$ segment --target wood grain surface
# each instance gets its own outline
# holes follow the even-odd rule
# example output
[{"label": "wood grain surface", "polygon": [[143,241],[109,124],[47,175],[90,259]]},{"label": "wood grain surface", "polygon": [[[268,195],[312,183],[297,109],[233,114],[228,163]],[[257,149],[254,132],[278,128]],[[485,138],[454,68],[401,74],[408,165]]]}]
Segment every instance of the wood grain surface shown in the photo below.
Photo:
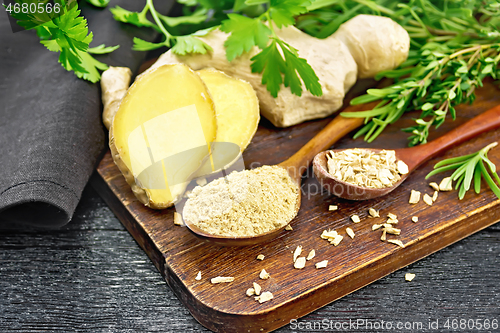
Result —
[{"label": "wood grain surface", "polygon": [[[422,166],[399,188],[386,197],[358,203],[333,198],[322,191],[310,170],[304,177],[302,207],[297,218],[292,222],[293,231],[285,232],[274,241],[261,245],[236,249],[217,246],[199,240],[185,228],[172,225],[173,210],[155,211],[145,208],[136,200],[107,154],[97,170],[105,183],[97,180],[95,184],[115,213],[150,257],[177,295],[197,320],[210,329],[221,332],[252,331],[258,332],[273,330],[324,305],[498,221],[500,201],[489,191],[483,189],[481,194],[468,193],[463,201],[459,202],[455,192],[441,193],[436,203],[431,208],[422,202],[415,206],[408,205],[409,191],[414,189],[433,194],[424,178],[438,159],[473,152],[500,138],[500,131],[491,131],[455,148]],[[264,164],[276,164],[290,156],[331,119],[325,119],[278,130],[263,121],[254,139],[244,155],[246,166],[252,168]],[[380,210],[383,215],[392,212],[398,215],[402,234],[399,238],[407,245],[404,249],[379,241],[380,233],[371,231],[371,225],[383,220],[366,218],[369,206]],[[472,117],[500,103],[497,89],[489,84],[481,92],[474,105],[461,107],[457,121],[445,123],[433,136],[441,135]],[[384,148],[400,148],[406,145],[406,135],[397,129],[411,125],[412,114],[408,114],[373,143]],[[316,250],[315,262],[326,259],[330,263],[326,269],[316,270],[310,261],[304,270],[293,270],[292,252],[298,244],[304,247],[304,251]],[[318,237],[324,229],[332,228],[344,235],[347,225],[357,233],[354,241],[346,237],[338,247],[334,247]],[[244,294],[251,284],[258,281],[265,291],[272,291],[275,298],[267,303],[260,304]],[[369,146],[364,142],[347,138],[336,144],[336,148]],[[234,276],[236,281],[229,284],[211,285],[209,279],[216,276]],[[272,275],[269,280],[258,280],[258,273],[263,267]],[[357,224],[350,223],[349,216],[356,213],[361,216],[362,222]],[[328,204],[338,204],[340,208],[336,213],[328,212]],[[494,163],[500,164],[500,156],[492,151],[490,157]],[[267,256],[263,262],[254,258],[259,252]],[[203,277],[200,282],[193,279],[200,269]],[[414,214],[420,217],[418,224],[409,221]]]}]

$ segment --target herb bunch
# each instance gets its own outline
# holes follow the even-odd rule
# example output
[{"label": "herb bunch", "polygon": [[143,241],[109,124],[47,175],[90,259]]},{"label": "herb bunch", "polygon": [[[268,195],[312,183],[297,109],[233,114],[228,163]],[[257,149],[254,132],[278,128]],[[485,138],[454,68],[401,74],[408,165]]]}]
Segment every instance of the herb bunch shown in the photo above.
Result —
[{"label": "herb bunch", "polygon": [[[300,96],[303,90],[302,86],[316,96],[322,95],[322,90],[315,72],[305,59],[300,58],[295,48],[278,37],[274,28],[280,28],[295,24],[295,16],[307,12],[310,1],[298,0],[273,0],[221,1],[206,0],[192,1],[182,1],[187,8],[191,8],[192,12],[186,11],[182,17],[169,17],[162,15],[155,10],[153,0],[148,0],[142,12],[131,12],[117,6],[111,10],[116,20],[134,25],[153,28],[163,35],[163,41],[156,43],[151,43],[134,37],[134,50],[145,51],[155,49],[163,46],[170,47],[175,54],[182,55],[189,53],[197,53],[204,54],[212,48],[197,37],[204,36],[213,29],[220,27],[222,31],[230,34],[225,43],[227,60],[230,61],[250,50],[255,46],[262,50],[252,58],[252,71],[262,73],[262,83],[266,85],[272,96],[276,97],[282,84],[291,89],[292,93]],[[169,31],[178,25],[187,24],[202,26],[203,21],[207,27],[185,35],[175,35]],[[212,18],[208,17],[208,12],[217,13]],[[147,16],[149,12],[154,22],[150,21]]]},{"label": "herb bunch", "polygon": [[[61,12],[49,14],[44,12],[42,13],[16,13],[13,11],[9,14],[17,20],[17,24],[27,30],[34,29],[41,40],[40,42],[50,51],[59,53],[59,62],[67,71],[73,71],[80,78],[90,81],[94,83],[100,80],[101,76],[99,70],[106,70],[108,66],[94,58],[91,54],[103,54],[111,52],[120,46],[107,47],[103,44],[96,47],[90,48],[89,45],[92,42],[93,36],[92,32],[89,33],[86,19],[80,15],[80,11],[76,0],[54,0],[55,4],[58,4]],[[23,0],[22,3],[35,4],[41,3],[37,0]],[[48,0],[44,1],[45,5]]]},{"label": "herb bunch", "polygon": [[[163,41],[156,43],[149,42],[136,37],[134,37],[134,44],[133,49],[139,51],[144,51],[153,50],[164,46],[171,47],[173,52],[180,55],[184,55],[188,53],[199,53],[204,54],[212,48],[197,37],[205,35],[211,30],[209,29],[200,30],[190,34],[177,36],[170,33],[165,26],[175,27],[176,25],[190,23],[199,23],[203,21],[207,18],[206,11],[198,11],[190,15],[176,18],[163,15],[156,11],[152,0],[147,0],[144,8],[139,12],[135,12],[129,11],[118,6],[110,9],[115,19],[120,22],[132,24],[139,27],[147,27],[152,28],[161,33],[163,37]],[[149,13],[155,22],[150,21],[147,16]]]},{"label": "herb bunch", "polygon": [[[411,0],[389,6],[387,1],[352,0],[352,9],[369,11],[386,15],[401,23],[409,33],[411,40],[411,49],[407,61],[401,65],[399,69],[378,73],[377,80],[385,77],[393,79],[394,83],[388,87],[381,89],[369,89],[366,95],[360,96],[350,101],[353,105],[374,101],[380,102],[373,110],[357,113],[344,111],[343,117],[365,117],[365,126],[356,133],[355,138],[364,135],[365,140],[371,142],[389,125],[398,120],[404,112],[420,110],[421,114],[415,121],[416,125],[402,130],[412,134],[409,138],[410,146],[426,143],[431,127],[439,127],[449,115],[454,120],[456,116],[455,105],[466,102],[472,103],[475,98],[475,88],[483,86],[483,80],[488,77],[496,79],[500,76],[500,5],[495,1],[470,0],[466,1]],[[351,13],[344,9],[344,15]]]},{"label": "herb bunch", "polygon": [[435,174],[455,169],[448,182],[456,181],[455,185],[455,189],[459,189],[458,195],[460,200],[464,198],[466,192],[470,189],[472,181],[474,181],[474,189],[476,193],[480,194],[481,184],[481,178],[483,178],[496,196],[500,199],[500,189],[495,181],[500,185],[500,178],[496,172],[496,166],[488,159],[487,154],[490,149],[497,146],[497,142],[493,142],[479,151],[472,154],[457,157],[444,160],[438,163],[434,166],[434,170],[429,173],[426,177],[426,179]]}]

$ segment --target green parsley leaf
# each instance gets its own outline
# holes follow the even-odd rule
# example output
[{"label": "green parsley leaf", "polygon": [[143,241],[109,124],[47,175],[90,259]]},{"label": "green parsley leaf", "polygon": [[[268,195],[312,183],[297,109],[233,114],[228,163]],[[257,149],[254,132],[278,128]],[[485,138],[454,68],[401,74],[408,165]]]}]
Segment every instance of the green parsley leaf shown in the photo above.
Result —
[{"label": "green parsley leaf", "polygon": [[114,46],[110,46],[106,47],[105,44],[101,44],[101,45],[91,48],[88,49],[87,52],[93,54],[105,54],[110,53],[119,48],[120,46],[118,45]]},{"label": "green parsley leaf", "polygon": [[[291,89],[292,93],[301,96],[302,92],[302,87],[301,78],[306,87],[313,95],[322,96],[321,86],[318,78],[306,60],[298,56],[297,50],[292,47],[288,44],[278,39],[273,39],[270,45],[261,52],[253,57],[251,60],[254,61],[251,66],[253,72],[257,72],[262,73],[262,84],[266,85],[268,90],[273,97],[277,97],[280,87],[282,83]],[[285,58],[284,59],[280,51],[281,50]]]},{"label": "green parsley leaf", "polygon": [[193,13],[193,15],[173,17],[169,17],[164,15],[158,14],[160,13],[157,14],[161,21],[165,23],[167,26],[174,27],[183,24],[199,24],[205,21],[208,17],[205,10],[202,11]]},{"label": "green parsley leaf", "polygon": [[121,22],[126,23],[132,24],[139,27],[148,27],[153,28],[160,31],[157,25],[153,23],[146,18],[145,12],[135,12],[129,11],[118,6],[114,6],[116,7],[109,9],[113,15],[114,19]]},{"label": "green parsley leaf", "polygon": [[133,49],[133,50],[138,51],[147,51],[157,49],[164,46],[169,47],[170,45],[165,42],[158,43],[154,43],[146,41],[136,37],[134,37],[133,42],[134,42]]},{"label": "green parsley leaf", "polygon": [[102,8],[106,7],[109,4],[110,0],[88,0],[86,1],[94,6]]},{"label": "green parsley leaf", "polygon": [[248,6],[257,5],[267,3],[270,1],[268,0],[248,0],[244,1],[244,4]]},{"label": "green parsley leaf", "polygon": [[88,53],[79,51],[78,55],[82,61],[83,66],[84,64],[85,71],[74,71],[78,78],[82,78],[91,82],[95,83],[99,81],[101,76],[98,70],[104,70],[108,69],[108,65],[104,64],[105,63],[100,62],[94,58]]},{"label": "green parsley leaf", "polygon": [[270,45],[262,50],[259,54],[255,55],[251,60],[254,62],[251,64],[252,72],[257,72],[262,73],[262,84],[266,85],[267,89],[271,94],[272,96],[276,98],[281,85],[283,81],[281,73],[286,72],[286,65],[278,49],[276,39],[273,39]]},{"label": "green parsley leaf", "polygon": [[251,19],[241,15],[235,14],[228,14],[229,19],[222,22],[221,29],[222,31],[232,33],[225,42],[224,45],[226,48],[226,58],[230,61],[244,53],[250,51],[253,46],[257,46],[262,49],[266,47],[268,43],[271,30],[259,20]]},{"label": "green parsley leaf", "polygon": [[294,17],[298,15],[302,14],[308,11],[307,8],[311,3],[310,1],[298,0],[271,0],[270,5],[271,3],[270,14],[273,21],[279,29],[285,26],[294,25],[295,21]]},{"label": "green parsley leaf", "polygon": [[179,55],[184,55],[190,53],[197,53],[204,54],[208,51],[212,51],[212,48],[207,44],[201,40],[191,35],[183,36],[176,37],[176,43],[172,48],[172,52]]},{"label": "green parsley leaf", "polygon": [[290,86],[291,92],[301,97],[302,89],[302,84],[298,76],[302,79],[307,90],[309,90],[314,96],[322,96],[322,90],[320,82],[319,84],[319,79],[312,68],[305,59],[299,57],[296,49],[295,49],[286,43],[282,42],[280,45],[285,57],[286,69],[284,83],[286,87]]}]

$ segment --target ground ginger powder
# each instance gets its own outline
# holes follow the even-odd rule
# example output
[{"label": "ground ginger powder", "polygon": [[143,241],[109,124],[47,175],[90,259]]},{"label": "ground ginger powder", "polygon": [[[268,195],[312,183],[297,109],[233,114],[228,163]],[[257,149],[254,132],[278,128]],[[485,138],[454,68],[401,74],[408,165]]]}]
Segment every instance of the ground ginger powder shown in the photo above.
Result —
[{"label": "ground ginger powder", "polygon": [[251,170],[246,170],[238,172],[234,171],[226,177],[219,178],[204,186],[196,186],[189,195],[183,210],[183,217],[204,231],[214,235],[239,237],[244,236],[255,236],[284,226],[295,217],[297,212],[298,188],[284,168],[276,166],[264,166]]}]

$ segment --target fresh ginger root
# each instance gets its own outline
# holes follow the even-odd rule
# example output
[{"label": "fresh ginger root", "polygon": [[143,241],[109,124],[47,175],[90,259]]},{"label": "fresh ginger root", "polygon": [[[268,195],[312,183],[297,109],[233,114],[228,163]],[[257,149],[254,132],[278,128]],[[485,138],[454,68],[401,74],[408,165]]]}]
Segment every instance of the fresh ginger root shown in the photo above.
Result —
[{"label": "fresh ginger root", "polygon": [[350,52],[357,64],[359,78],[369,78],[373,77],[380,72],[393,69],[397,67],[407,59],[410,45],[410,38],[408,32],[396,22],[389,18],[380,16],[362,14],[357,16],[342,24],[336,32],[327,39],[335,38],[341,41],[348,47]]},{"label": "fresh ginger root", "polygon": [[130,69],[126,67],[110,67],[102,73],[101,83],[102,99],[104,107],[102,116],[105,127],[109,130],[111,126],[114,117],[118,109],[120,104],[128,89],[130,84],[132,73]]}]

